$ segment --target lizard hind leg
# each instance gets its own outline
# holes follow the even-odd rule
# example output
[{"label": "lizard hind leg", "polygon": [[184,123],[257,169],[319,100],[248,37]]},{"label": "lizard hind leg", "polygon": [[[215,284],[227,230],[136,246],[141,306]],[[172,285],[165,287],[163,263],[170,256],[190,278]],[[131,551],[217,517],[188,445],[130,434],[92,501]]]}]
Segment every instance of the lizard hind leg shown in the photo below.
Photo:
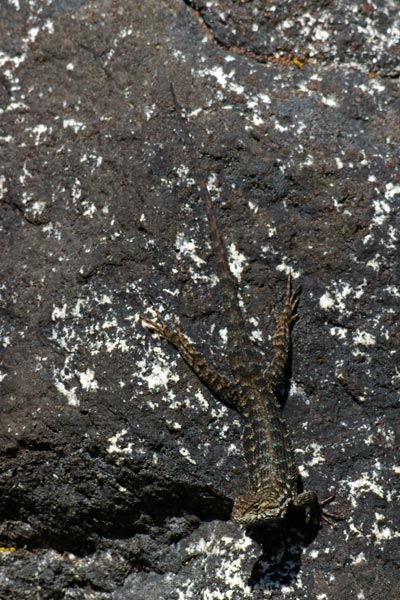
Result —
[{"label": "lizard hind leg", "polygon": [[177,350],[188,365],[198,377],[210,390],[214,394],[222,400],[227,405],[237,410],[241,410],[240,398],[238,398],[238,393],[237,386],[231,381],[213,369],[209,367],[205,358],[193,345],[183,332],[176,319],[173,319],[173,324],[169,324],[163,317],[154,305],[153,308],[157,318],[153,320],[143,316],[140,318],[149,330],[168,342]]}]

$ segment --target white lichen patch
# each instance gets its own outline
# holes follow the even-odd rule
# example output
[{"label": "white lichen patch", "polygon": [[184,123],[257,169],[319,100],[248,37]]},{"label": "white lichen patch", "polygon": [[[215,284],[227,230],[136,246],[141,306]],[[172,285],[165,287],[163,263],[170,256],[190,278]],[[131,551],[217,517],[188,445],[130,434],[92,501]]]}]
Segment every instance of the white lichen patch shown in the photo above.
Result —
[{"label": "white lichen patch", "polygon": [[375,256],[366,263],[367,266],[372,268],[375,272],[379,272],[382,258],[381,254],[378,251]]},{"label": "white lichen patch", "polygon": [[196,405],[200,407],[203,411],[208,411],[209,407],[209,403],[205,397],[201,389],[198,389],[194,394],[194,401]]},{"label": "white lichen patch", "polygon": [[[102,350],[109,352],[117,350],[125,352],[132,346],[132,340],[129,340],[129,333],[124,325],[117,324],[112,309],[112,296],[102,294],[98,297],[90,298],[77,298],[72,306],[64,303],[60,306],[54,306],[52,313],[52,319],[54,323],[52,331],[52,339],[59,344],[62,348],[70,353],[77,351],[80,346],[85,346],[94,356]],[[75,322],[84,318],[86,314],[90,314],[93,308],[100,305],[107,306],[106,310],[102,309],[104,314],[103,321],[94,321],[90,319],[84,329],[77,329]],[[135,321],[139,319],[138,314]]]},{"label": "white lichen patch", "polygon": [[357,506],[362,496],[368,493],[372,493],[381,498],[385,497],[384,486],[373,480],[382,477],[376,470],[372,470],[369,474],[365,472],[360,474],[357,480],[344,482],[343,484],[347,486],[349,491],[348,497],[353,507]]},{"label": "white lichen patch", "polygon": [[386,184],[385,189],[386,189],[385,193],[385,197],[391,200],[398,196],[400,197],[400,185],[396,185],[390,182]]},{"label": "white lichen patch", "polygon": [[372,534],[375,538],[378,543],[393,539],[400,538],[400,531],[396,528],[392,527],[392,528],[387,525],[387,519],[385,515],[375,512],[374,518],[374,522],[372,524]]},{"label": "white lichen patch", "polygon": [[101,294],[99,297],[99,304],[103,304],[102,305],[106,304],[111,305],[112,303],[112,299],[110,295],[106,294]]},{"label": "white lichen patch", "polygon": [[210,173],[206,182],[207,188],[211,196],[216,197],[218,197],[221,191],[221,187],[218,184],[218,182],[217,177],[215,173]]},{"label": "white lichen patch", "polygon": [[32,174],[27,167],[26,163],[25,161],[22,167],[22,173],[18,178],[22,186],[24,186],[27,181],[28,180],[32,178]]},{"label": "white lichen patch", "polygon": [[354,556],[350,555],[350,560],[354,566],[355,565],[361,564],[367,561],[366,557],[364,552],[360,552],[360,553]]},{"label": "white lichen patch", "polygon": [[359,345],[368,346],[372,346],[376,344],[376,340],[374,336],[369,333],[365,331],[362,331],[358,329],[353,335],[353,340],[354,344]]},{"label": "white lichen patch", "polygon": [[150,356],[148,356],[142,360],[138,361],[136,365],[138,369],[137,375],[138,385],[145,385],[149,391],[155,391],[166,390],[171,383],[175,383],[179,381],[179,376],[175,371],[176,363],[174,360],[172,364],[170,359],[160,347],[154,346],[151,351]]},{"label": "white lichen patch", "polygon": [[166,419],[165,422],[169,429],[173,431],[178,432],[182,430],[182,424],[176,421],[171,421],[170,419]]},{"label": "white lichen patch", "polygon": [[74,182],[71,189],[71,197],[74,203],[78,202],[81,197],[82,193],[81,184],[80,180],[77,178],[75,178]]},{"label": "white lichen patch", "polygon": [[[195,185],[195,181],[190,175],[190,170],[187,164],[181,164],[175,167],[174,166],[174,170],[180,180],[184,182],[188,187],[191,186]],[[170,183],[168,179],[168,181],[168,186]]]},{"label": "white lichen patch", "polygon": [[39,201],[39,200],[35,202],[34,202],[30,205],[30,209],[33,214],[37,216],[38,215],[42,214],[43,212],[46,208],[46,203],[43,201]]},{"label": "white lichen patch", "polygon": [[42,143],[44,137],[47,132],[51,133],[51,128],[49,129],[46,125],[42,124],[38,124],[30,129],[35,139],[35,145],[40,145],[40,143]]},{"label": "white lichen patch", "polygon": [[81,204],[81,205],[83,209],[83,216],[91,218],[96,213],[97,209],[96,205],[88,200],[84,200]]},{"label": "white lichen patch", "polygon": [[152,118],[156,111],[156,104],[152,103],[151,105],[144,106],[144,111],[145,119],[148,121]]},{"label": "white lichen patch", "polygon": [[225,89],[229,88],[228,87],[228,83],[234,79],[235,74],[235,70],[231,69],[228,73],[224,71],[223,67],[219,66],[215,66],[206,70],[202,70],[200,74],[204,76],[210,77],[210,76],[214,78],[219,86]]},{"label": "white lichen patch", "polygon": [[247,320],[249,324],[255,327],[255,328],[250,331],[250,339],[254,342],[262,344],[264,340],[263,336],[263,333],[259,326],[259,319],[254,317],[249,317]]},{"label": "white lichen patch", "polygon": [[8,190],[6,183],[6,177],[3,175],[1,175],[0,178],[0,199],[4,198],[4,197]]},{"label": "white lichen patch", "polygon": [[178,232],[175,243],[175,247],[179,254],[178,259],[184,256],[188,257],[191,260],[199,267],[205,264],[205,260],[200,256],[199,251],[195,244],[194,240],[185,238],[184,234],[182,232]]},{"label": "white lichen patch", "polygon": [[347,336],[347,331],[345,328],[336,326],[331,326],[333,327],[330,327],[329,331],[331,335],[341,340],[345,340]]},{"label": "white lichen patch", "polygon": [[240,281],[242,273],[247,263],[246,256],[239,252],[239,251],[234,243],[231,243],[228,248],[228,256],[229,266],[231,271],[236,278]]},{"label": "white lichen patch", "polygon": [[319,303],[321,308],[328,311],[332,309],[337,310],[347,315],[351,314],[346,303],[347,299],[352,299],[350,300],[359,299],[364,293],[364,289],[368,282],[364,279],[363,282],[356,287],[353,287],[350,283],[343,281],[334,282],[328,287],[326,292],[320,297]]},{"label": "white lichen patch", "polygon": [[99,388],[98,383],[96,379],[95,380],[95,375],[94,371],[88,368],[87,367],[86,371],[82,372],[79,373],[79,377],[80,383],[84,391],[95,391]]},{"label": "white lichen patch", "polygon": [[188,449],[182,446],[180,446],[179,449],[180,454],[189,462],[194,465],[197,464],[196,460],[195,460],[192,458]]},{"label": "white lichen patch", "polygon": [[[80,160],[81,163],[89,163],[90,167],[90,171],[92,175],[103,163],[103,157],[98,155],[93,149],[91,152],[84,152],[81,157]],[[104,214],[108,214],[108,208],[103,209]]]},{"label": "white lichen patch", "polygon": [[218,333],[225,346],[227,345],[228,341],[228,330],[225,326],[225,328],[221,328]]},{"label": "white lichen patch", "polygon": [[276,266],[276,270],[280,272],[282,272],[288,275],[290,274],[294,280],[297,279],[301,276],[301,272],[300,271],[296,271],[286,262],[286,258],[284,257],[282,261],[279,265]]},{"label": "white lichen patch", "polygon": [[316,465],[325,463],[325,459],[323,454],[324,452],[324,447],[316,443],[311,443],[304,448],[300,449],[301,448],[295,449],[296,454],[305,456],[303,458],[309,457],[302,466],[303,469],[306,470],[305,463],[308,467],[312,467]]},{"label": "white lichen patch", "polygon": [[[228,408],[221,402],[216,402],[209,410],[209,414],[213,419],[217,420],[225,418],[228,413]],[[219,434],[221,431],[220,429]]]},{"label": "white lichen patch", "polygon": [[[243,581],[243,568],[251,555],[256,558],[252,540],[243,532],[241,536],[220,535],[218,531],[219,526],[217,522],[203,527],[203,538],[197,538],[195,542],[188,544],[185,551],[188,559],[188,568],[194,569],[196,573],[206,572],[207,576],[202,591],[202,597],[208,600],[219,600],[239,597],[243,599],[252,598],[254,594],[252,588]],[[187,591],[183,591],[182,600],[190,598],[191,594]],[[210,562],[210,557],[218,557],[217,561]],[[209,571],[212,564],[212,572]]]},{"label": "white lichen patch", "polygon": [[373,201],[374,214],[371,223],[374,225],[379,226],[383,224],[388,218],[391,212],[391,207],[389,203],[386,199],[382,198],[378,198]]},{"label": "white lichen patch", "polygon": [[[372,201],[372,207],[374,212],[370,224],[368,234],[364,236],[363,243],[367,245],[371,244],[377,240],[382,247],[382,252],[384,255],[387,248],[396,248],[398,243],[399,237],[398,228],[392,225],[391,222],[398,212],[398,208],[400,192],[400,186],[395,183],[389,182],[385,184],[385,191],[383,195],[379,188],[375,187],[376,196]],[[371,261],[371,265],[375,270],[379,270],[379,262],[377,266],[376,261]],[[376,177],[372,175],[369,179],[373,184],[376,180]],[[378,252],[377,256],[380,256]]]},{"label": "white lichen patch", "polygon": [[230,456],[235,456],[235,457],[244,455],[243,454],[243,451],[241,445],[231,444],[229,444],[227,448],[227,455]]},{"label": "white lichen patch", "polygon": [[80,403],[77,396],[76,391],[76,386],[68,388],[64,383],[64,382],[57,378],[57,375],[55,375],[55,386],[58,391],[67,399],[67,405],[74,407],[78,407]]},{"label": "white lichen patch", "polygon": [[60,320],[64,320],[66,318],[67,310],[67,305],[65,302],[61,307],[56,305],[53,309],[51,317],[52,321]]},{"label": "white lichen patch", "polygon": [[124,429],[119,432],[108,438],[109,445],[106,449],[109,454],[117,453],[115,454],[132,454],[133,442],[122,444],[124,438],[128,432],[128,430]]},{"label": "white lichen patch", "polygon": [[[94,294],[76,298],[71,303],[64,301],[52,308],[52,322],[51,339],[65,354],[64,366],[54,371],[54,379],[57,390],[67,398],[68,405],[79,406],[79,390],[85,393],[93,393],[98,391],[100,387],[93,369],[91,365],[82,364],[82,357],[94,357],[100,353],[125,353],[131,350],[138,343],[131,333],[132,327],[125,322],[119,323],[116,317],[114,299],[111,293],[101,291],[98,295]],[[139,321],[139,315],[132,314],[127,318],[129,322],[133,320],[136,325]],[[80,355],[81,349],[85,349],[84,355]],[[80,368],[76,368],[76,364],[80,364]]]},{"label": "white lichen patch", "polygon": [[63,119],[63,128],[72,128],[74,132],[74,133],[78,133],[81,129],[82,130],[86,129],[86,125],[82,122],[75,120],[77,119],[71,118],[67,118],[69,119]]},{"label": "white lichen patch", "polygon": [[[221,66],[217,66],[210,68],[205,68],[196,70],[195,76],[208,79],[213,77],[215,85],[220,87],[217,93],[217,97],[226,98],[227,91],[233,95],[238,95],[244,98],[245,105],[247,109],[243,114],[243,118],[247,124],[243,127],[247,130],[264,125],[266,118],[266,107],[272,103],[271,98],[267,93],[263,92],[255,94],[245,82],[241,82],[235,69],[230,68],[226,70]],[[235,57],[226,57],[225,63],[229,64],[235,61]],[[226,104],[226,99],[223,105],[223,110],[231,110],[232,106]]]}]

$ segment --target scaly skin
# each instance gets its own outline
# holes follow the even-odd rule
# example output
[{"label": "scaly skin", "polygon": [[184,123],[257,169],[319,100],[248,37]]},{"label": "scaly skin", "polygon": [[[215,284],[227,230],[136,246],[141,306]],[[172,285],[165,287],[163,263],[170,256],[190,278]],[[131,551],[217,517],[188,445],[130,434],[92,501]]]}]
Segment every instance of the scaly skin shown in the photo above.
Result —
[{"label": "scaly skin", "polygon": [[215,251],[217,270],[220,281],[221,296],[228,332],[228,349],[232,378],[228,379],[209,367],[205,359],[187,339],[176,322],[172,325],[168,324],[156,309],[157,320],[142,318],[147,327],[174,346],[194,372],[216,397],[237,410],[245,420],[242,440],[244,456],[247,467],[249,484],[249,492],[235,499],[231,517],[233,521],[248,526],[282,519],[290,508],[308,508],[314,521],[320,523],[322,518],[331,523],[322,508],[332,497],[320,502],[316,493],[311,491],[298,493],[299,474],[287,428],[277,397],[277,391],[282,383],[289,354],[291,326],[297,318],[297,309],[299,290],[292,290],[292,279],[289,274],[284,306],[280,315],[273,310],[276,326],[273,342],[273,356],[269,369],[262,368],[262,356],[255,348],[248,335],[246,323],[238,302],[235,278],[230,270],[224,243],[220,233],[208,189],[198,167],[187,126],[171,85],[173,99],[199,191],[205,206],[211,235]]}]

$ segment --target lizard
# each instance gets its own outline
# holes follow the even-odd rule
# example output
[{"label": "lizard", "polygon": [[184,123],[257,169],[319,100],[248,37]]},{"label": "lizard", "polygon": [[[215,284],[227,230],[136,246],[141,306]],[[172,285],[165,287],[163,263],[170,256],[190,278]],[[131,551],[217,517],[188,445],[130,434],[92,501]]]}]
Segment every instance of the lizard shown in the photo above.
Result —
[{"label": "lizard", "polygon": [[327,513],[322,507],[335,496],[320,501],[315,491],[300,491],[300,476],[287,426],[278,397],[279,390],[283,383],[291,341],[291,327],[298,317],[297,308],[301,288],[293,289],[292,277],[289,273],[283,308],[279,315],[273,307],[272,312],[275,322],[275,330],[272,341],[273,355],[270,365],[266,368],[262,364],[262,355],[255,348],[249,336],[244,315],[238,301],[236,280],[230,268],[225,244],[219,228],[211,197],[195,156],[194,145],[181,107],[171,83],[171,93],[184,145],[188,151],[196,186],[205,208],[215,255],[221,298],[228,334],[227,350],[232,378],[228,378],[209,366],[205,358],[186,337],[176,319],[168,323],[154,305],[156,319],[141,318],[147,328],[174,347],[197,376],[216,398],[237,411],[244,421],[242,436],[242,446],[248,477],[248,491],[235,498],[231,514],[231,520],[242,525],[249,526],[281,521],[290,509],[305,509],[309,511],[311,520],[321,526],[323,519],[333,526],[328,516],[338,518],[335,514]]}]

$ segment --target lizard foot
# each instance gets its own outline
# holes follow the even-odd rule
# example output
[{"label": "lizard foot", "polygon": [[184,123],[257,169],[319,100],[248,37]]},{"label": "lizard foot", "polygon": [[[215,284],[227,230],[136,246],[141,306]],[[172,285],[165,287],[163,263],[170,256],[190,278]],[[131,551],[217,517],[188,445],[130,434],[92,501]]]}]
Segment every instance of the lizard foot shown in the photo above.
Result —
[{"label": "lizard foot", "polygon": [[157,334],[162,339],[167,341],[180,351],[190,351],[191,347],[189,342],[185,336],[176,319],[173,319],[173,325],[170,325],[163,317],[156,307],[152,305],[153,310],[156,314],[156,319],[150,319],[141,315],[141,320],[150,331]]},{"label": "lizard foot", "polygon": [[292,285],[292,275],[288,274],[288,279],[285,299],[283,309],[281,315],[277,312],[274,305],[271,306],[271,313],[275,321],[278,328],[284,326],[289,326],[293,323],[298,319],[297,307],[299,300],[299,295],[302,287],[298,286],[294,291]]},{"label": "lizard foot", "polygon": [[324,506],[329,503],[335,498],[335,494],[333,494],[326,498],[319,503],[320,508],[321,512],[321,519],[320,526],[322,527],[323,521],[330,525],[334,529],[336,529],[336,526],[332,519],[337,521],[346,519],[345,517],[339,513],[333,513],[323,510]]}]

